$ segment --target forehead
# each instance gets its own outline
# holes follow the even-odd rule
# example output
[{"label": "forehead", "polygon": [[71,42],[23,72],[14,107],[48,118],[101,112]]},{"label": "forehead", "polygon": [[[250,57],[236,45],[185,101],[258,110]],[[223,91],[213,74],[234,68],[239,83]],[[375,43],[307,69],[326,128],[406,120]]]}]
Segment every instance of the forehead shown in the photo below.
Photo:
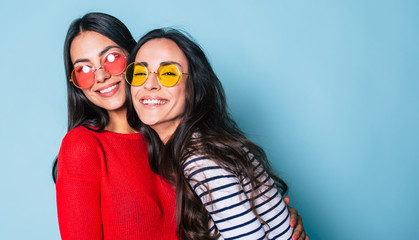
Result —
[{"label": "forehead", "polygon": [[139,50],[136,55],[135,62],[146,62],[150,65],[155,64],[160,64],[161,62],[165,62],[172,61],[177,62],[183,66],[183,67],[187,67],[188,63],[187,59],[183,51],[179,48],[175,42],[169,39],[162,38],[160,39],[153,39],[145,43]]},{"label": "forehead", "polygon": [[86,59],[98,57],[99,54],[105,49],[110,46],[114,46],[120,48],[115,42],[101,34],[93,31],[85,31],[76,36],[73,40],[70,47],[70,55],[73,63],[77,59],[82,59],[80,58]]}]

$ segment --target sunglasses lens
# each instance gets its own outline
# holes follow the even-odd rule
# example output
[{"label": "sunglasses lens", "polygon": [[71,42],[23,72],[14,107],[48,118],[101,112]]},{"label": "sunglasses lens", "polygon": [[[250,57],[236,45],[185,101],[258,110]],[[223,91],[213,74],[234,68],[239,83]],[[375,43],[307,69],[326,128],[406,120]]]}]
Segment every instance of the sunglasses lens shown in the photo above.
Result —
[{"label": "sunglasses lens", "polygon": [[131,63],[126,69],[125,73],[126,79],[129,84],[133,86],[140,86],[145,83],[146,79],[147,79],[148,73],[147,69],[143,64],[139,63]]},{"label": "sunglasses lens", "polygon": [[171,87],[177,84],[178,81],[180,77],[180,72],[176,65],[172,64],[167,64],[169,65],[163,65],[158,69],[158,73],[159,79],[162,85],[167,87]]},{"label": "sunglasses lens", "polygon": [[77,87],[82,88],[82,89],[91,87],[94,83],[94,74],[91,68],[87,66],[77,66],[73,71],[71,77],[72,81]]},{"label": "sunglasses lens", "polygon": [[105,56],[105,57],[103,61],[103,66],[106,72],[107,72],[112,75],[116,75],[119,74],[123,72],[126,66],[126,61],[125,56],[117,52],[112,52]]}]

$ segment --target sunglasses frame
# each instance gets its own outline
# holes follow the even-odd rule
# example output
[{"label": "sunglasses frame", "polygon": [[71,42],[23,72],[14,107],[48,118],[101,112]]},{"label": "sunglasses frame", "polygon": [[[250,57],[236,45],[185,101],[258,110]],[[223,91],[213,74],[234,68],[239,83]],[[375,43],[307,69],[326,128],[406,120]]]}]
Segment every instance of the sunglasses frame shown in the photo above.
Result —
[{"label": "sunglasses frame", "polygon": [[[152,73],[156,74],[160,84],[165,87],[173,87],[177,85],[180,81],[182,75],[189,75],[189,73],[185,73],[181,71],[181,70],[176,64],[172,63],[168,63],[160,66],[157,70],[158,71],[149,71],[148,67],[144,64],[140,62],[133,62],[129,64],[125,67],[124,74],[126,80],[130,86],[137,87],[144,85],[147,81],[149,77]],[[175,84],[171,85],[172,86],[167,86],[163,84],[158,74],[159,69],[164,66],[169,66],[167,65],[172,65],[178,70],[179,76]],[[147,73],[145,81],[140,85],[132,85],[130,82],[127,77],[127,71],[132,65],[136,65],[137,64],[142,66],[146,69],[146,73]]]},{"label": "sunglasses frame", "polygon": [[[89,88],[94,85],[94,83],[88,87],[82,88],[77,85],[73,80],[73,75],[76,68],[85,66],[89,67],[93,74],[95,74],[96,71],[100,69],[102,69],[109,74],[113,76],[114,75],[118,75],[125,72],[127,65],[126,60],[127,62],[127,57],[124,53],[116,51],[112,51],[105,55],[101,60],[101,66],[97,67],[98,68],[87,66],[89,65],[81,65],[77,67],[73,67],[69,81],[73,83],[73,85],[80,89],[85,89]],[[116,53],[123,56],[125,64],[125,65],[122,71],[118,73],[112,74],[110,73],[104,68],[103,63],[106,58],[111,54],[113,54]]]}]

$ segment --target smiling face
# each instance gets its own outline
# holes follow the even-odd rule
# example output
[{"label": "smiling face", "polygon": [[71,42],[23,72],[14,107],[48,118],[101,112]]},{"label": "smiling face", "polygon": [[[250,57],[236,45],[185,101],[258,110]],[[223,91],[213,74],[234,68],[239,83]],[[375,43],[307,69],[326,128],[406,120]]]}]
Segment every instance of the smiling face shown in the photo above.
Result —
[{"label": "smiling face", "polygon": [[[154,129],[159,135],[161,140],[165,143],[171,136],[178,126],[181,120],[185,110],[186,87],[187,75],[182,75],[177,85],[170,87],[163,86],[159,81],[156,73],[150,73],[147,80],[143,85],[136,87],[132,86],[131,89],[134,107],[141,121]],[[173,63],[179,68],[181,72],[188,73],[188,62],[184,54],[173,40],[164,39],[154,39],[147,42],[140,48],[135,58],[135,62],[139,62],[147,66],[149,72],[157,72],[158,68],[168,63]]]},{"label": "smiling face", "polygon": [[109,111],[119,110],[120,109],[125,108],[126,95],[125,90],[125,82],[123,73],[116,75],[111,75],[102,68],[104,57],[109,53],[114,52],[119,53],[125,56],[127,55],[124,50],[120,48],[117,44],[108,38],[94,31],[84,31],[73,39],[70,49],[70,55],[74,68],[81,66],[86,65],[93,69],[97,69],[94,73],[94,83],[91,87],[82,89],[83,92],[88,99],[94,104]]}]

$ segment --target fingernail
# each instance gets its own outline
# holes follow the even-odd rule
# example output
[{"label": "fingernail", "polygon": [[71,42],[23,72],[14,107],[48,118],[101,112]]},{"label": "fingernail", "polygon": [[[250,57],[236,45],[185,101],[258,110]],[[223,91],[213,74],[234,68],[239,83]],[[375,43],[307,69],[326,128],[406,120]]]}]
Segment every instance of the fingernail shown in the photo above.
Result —
[{"label": "fingernail", "polygon": [[294,234],[293,239],[296,240],[297,238],[296,234],[295,236]]},{"label": "fingernail", "polygon": [[294,227],[295,225],[295,221],[291,221],[291,226]]}]

